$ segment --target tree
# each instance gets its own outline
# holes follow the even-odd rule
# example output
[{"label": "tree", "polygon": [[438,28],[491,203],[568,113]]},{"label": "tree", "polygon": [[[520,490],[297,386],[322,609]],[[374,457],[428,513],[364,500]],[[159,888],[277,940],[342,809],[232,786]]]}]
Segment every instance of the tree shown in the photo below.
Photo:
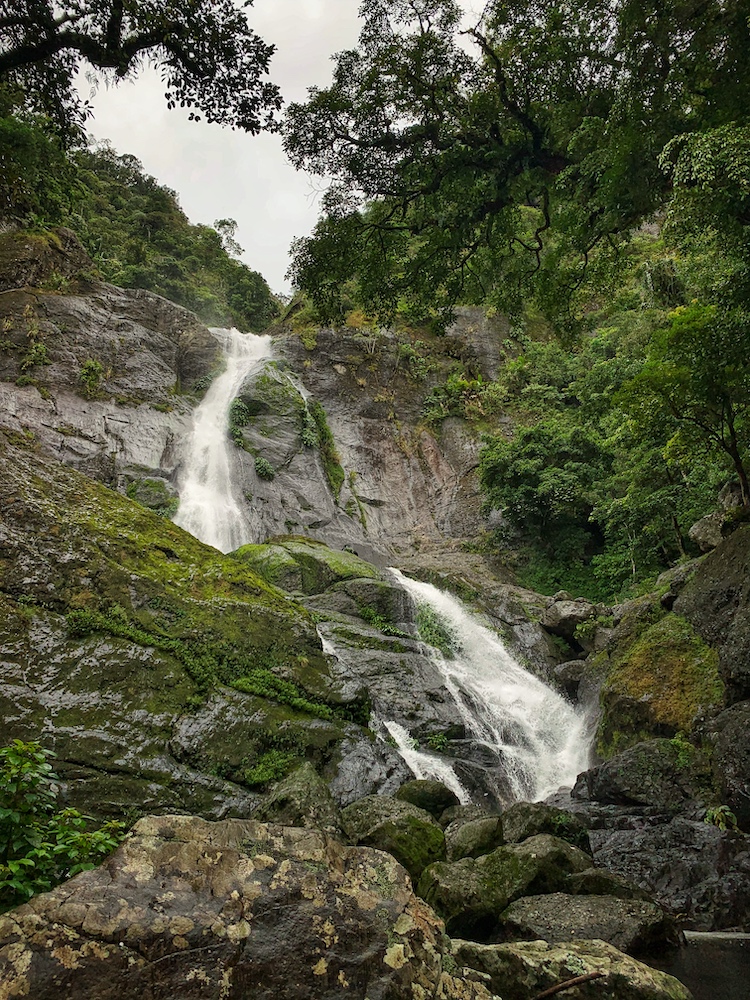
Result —
[{"label": "tree", "polygon": [[168,107],[182,106],[194,109],[189,117],[239,128],[252,133],[275,126],[273,114],[282,105],[278,87],[264,79],[274,49],[250,29],[244,11],[253,0],[237,5],[230,0],[97,0],[62,2],[56,0],[0,0],[0,81],[20,83],[32,108],[46,112],[64,130],[85,116],[86,109],[74,91],[74,77],[83,64],[113,82],[135,75],[144,62],[151,62],[160,69]]},{"label": "tree", "polygon": [[683,441],[693,448],[702,443],[727,458],[740,483],[744,506],[750,506],[750,486],[748,482],[748,465],[750,451],[750,322],[744,310],[728,310],[696,301],[671,312],[668,323],[653,334],[644,369],[622,390],[621,400],[639,422],[648,423],[660,419],[660,410],[666,410],[678,424]]},{"label": "tree", "polygon": [[290,108],[284,143],[294,165],[330,179],[317,232],[296,244],[292,276],[328,317],[336,316],[343,282],[357,274],[364,306],[388,320],[402,297],[433,303],[446,318],[459,299],[515,308],[536,288],[545,311],[561,325],[573,325],[581,287],[597,271],[604,277],[623,238],[669,199],[671,180],[658,158],[672,137],[746,120],[750,94],[749,0],[641,2],[626,0],[490,1],[478,26],[461,32],[461,12],[455,0],[363,0],[364,24],[357,49],[338,54],[332,84]]}]

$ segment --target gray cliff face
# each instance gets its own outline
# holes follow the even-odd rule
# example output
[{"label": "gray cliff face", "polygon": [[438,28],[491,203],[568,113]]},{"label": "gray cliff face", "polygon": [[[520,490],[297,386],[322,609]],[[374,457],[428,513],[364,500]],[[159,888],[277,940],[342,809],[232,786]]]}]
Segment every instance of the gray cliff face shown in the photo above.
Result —
[{"label": "gray cliff face", "polygon": [[221,363],[218,342],[194,315],[151,293],[137,290],[128,291],[104,284],[93,284],[77,294],[57,294],[29,288],[4,292],[1,297],[5,323],[5,336],[0,353],[0,400],[7,428],[35,436],[45,450],[64,462],[113,485],[120,474],[130,478],[147,472],[165,477],[174,475],[179,457],[179,444],[188,433],[195,397],[182,395]]}]

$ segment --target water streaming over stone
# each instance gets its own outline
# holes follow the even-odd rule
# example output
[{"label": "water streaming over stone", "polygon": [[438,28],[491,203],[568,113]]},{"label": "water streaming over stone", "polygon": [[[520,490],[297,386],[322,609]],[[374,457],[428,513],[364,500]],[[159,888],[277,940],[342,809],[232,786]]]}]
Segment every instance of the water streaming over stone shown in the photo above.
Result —
[{"label": "water streaming over stone", "polygon": [[387,721],[383,723],[404,761],[417,779],[430,779],[440,781],[454,793],[462,804],[470,802],[471,796],[456,774],[448,759],[437,754],[432,754],[417,747],[405,727],[393,721]]},{"label": "water streaming over stone", "polygon": [[224,552],[228,552],[251,540],[249,526],[244,501],[235,494],[233,472],[238,459],[237,450],[228,434],[228,408],[250,372],[271,354],[271,336],[243,334],[236,330],[214,329],[213,333],[224,347],[226,358],[226,369],[215,378],[195,412],[192,433],[187,446],[180,486],[180,506],[174,522],[203,541]]},{"label": "water streaming over stone", "polygon": [[497,786],[506,789],[507,798],[518,800],[540,800],[562,786],[571,787],[579,773],[588,767],[590,736],[587,716],[522,667],[507,650],[498,636],[483,625],[455,598],[428,584],[409,579],[394,571],[399,582],[417,601],[428,604],[448,625],[454,637],[455,656],[446,658],[437,649],[429,652],[443,675],[445,687],[455,703],[456,722],[463,723],[472,742],[490,758],[494,757],[501,776]]}]

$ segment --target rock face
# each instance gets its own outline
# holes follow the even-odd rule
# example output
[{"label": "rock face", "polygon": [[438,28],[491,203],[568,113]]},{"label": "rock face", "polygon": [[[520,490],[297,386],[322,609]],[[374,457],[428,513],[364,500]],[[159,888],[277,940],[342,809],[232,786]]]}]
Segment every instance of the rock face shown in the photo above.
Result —
[{"label": "rock face", "polygon": [[[33,435],[45,450],[67,463],[109,484],[138,484],[143,477],[170,479],[175,473],[180,461],[180,441],[187,436],[196,399],[191,390],[221,364],[219,343],[191,313],[151,293],[89,282],[84,289],[68,295],[24,287],[4,292],[1,297],[7,330],[0,354],[0,406],[5,426],[16,432]],[[45,276],[27,269],[27,284]]]},{"label": "rock face", "polygon": [[725,685],[728,704],[750,699],[750,659],[747,654],[750,644],[750,526],[737,530],[702,561],[675,601],[673,610],[689,620],[707,643],[719,651],[719,670]]},{"label": "rock face", "polygon": [[56,768],[65,782],[68,802],[96,815],[121,816],[132,807],[199,811],[207,816],[248,815],[257,801],[257,789],[307,756],[320,766],[332,760],[341,739],[357,740],[360,730],[319,701],[329,673],[312,620],[303,608],[269,586],[244,565],[205,546],[168,521],[31,449],[14,445],[14,433],[0,435],[0,644],[2,651],[0,702],[4,738],[37,739],[42,732],[46,746],[57,753]]},{"label": "rock face", "polygon": [[622,951],[635,954],[662,949],[669,943],[677,944],[677,937],[673,923],[659,906],[646,901],[626,900],[612,896],[573,896],[563,893],[554,893],[546,895],[525,897],[511,904],[501,916],[504,933],[511,939],[544,940],[552,944],[583,939],[603,940]]},{"label": "rock face", "polygon": [[555,944],[539,941],[494,945],[484,945],[461,941],[453,941],[453,954],[458,963],[481,971],[490,976],[491,989],[506,1000],[527,1000],[563,982],[598,972],[600,977],[570,988],[562,994],[574,1000],[601,1000],[604,996],[622,1000],[692,1000],[689,991],[677,980],[627,956],[612,946],[596,939]]},{"label": "rock face", "polygon": [[253,996],[254,1000],[327,1000],[347,994],[392,1000],[431,998],[447,1000],[492,1000],[489,991],[479,983],[455,978],[443,970],[444,939],[438,919],[412,892],[406,872],[389,856],[366,848],[349,848],[312,831],[235,821],[213,824],[194,818],[171,816],[143,819],[104,867],[88,872],[0,918],[0,977],[6,997],[25,996],[40,1000],[132,1000],[170,996],[190,1000]]},{"label": "rock face", "polygon": [[707,727],[707,738],[713,750],[711,759],[722,800],[732,810],[741,829],[750,834],[750,741],[747,736],[750,731],[750,701],[745,701],[734,705],[714,718]]}]

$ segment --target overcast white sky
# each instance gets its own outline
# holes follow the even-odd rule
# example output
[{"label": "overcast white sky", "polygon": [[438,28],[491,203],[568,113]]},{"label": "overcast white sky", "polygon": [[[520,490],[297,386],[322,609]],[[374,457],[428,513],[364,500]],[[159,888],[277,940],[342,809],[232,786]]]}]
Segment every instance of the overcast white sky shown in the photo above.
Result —
[{"label": "overcast white sky", "polygon": [[[158,74],[146,70],[135,80],[110,89],[101,88],[91,98],[95,113],[87,128],[96,139],[108,139],[119,153],[133,153],[159,182],[177,191],[183,209],[192,222],[212,225],[216,219],[233,218],[238,222],[237,240],[245,250],[244,261],[265,276],[274,292],[289,291],[284,275],[288,267],[288,249],[293,238],[309,233],[317,219],[318,205],[316,189],[320,182],[294,171],[285,159],[279,137],[264,135],[255,137],[202,123],[188,122],[186,110],[167,111]],[[250,25],[267,41],[277,45],[269,77],[281,86],[286,102],[304,99],[308,86],[324,86],[331,80],[331,54],[355,46],[359,31],[358,0],[256,0],[249,12]]]}]

